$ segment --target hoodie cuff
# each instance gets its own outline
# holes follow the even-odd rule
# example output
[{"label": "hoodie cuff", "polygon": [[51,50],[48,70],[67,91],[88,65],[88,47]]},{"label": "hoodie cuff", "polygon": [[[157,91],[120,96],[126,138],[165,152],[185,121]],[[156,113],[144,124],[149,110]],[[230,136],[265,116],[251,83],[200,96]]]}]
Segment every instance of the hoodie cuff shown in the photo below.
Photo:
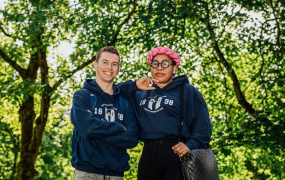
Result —
[{"label": "hoodie cuff", "polygon": [[134,83],[131,84],[132,87],[131,87],[134,92],[138,90],[139,90],[136,84],[137,79],[136,81],[135,79]]}]

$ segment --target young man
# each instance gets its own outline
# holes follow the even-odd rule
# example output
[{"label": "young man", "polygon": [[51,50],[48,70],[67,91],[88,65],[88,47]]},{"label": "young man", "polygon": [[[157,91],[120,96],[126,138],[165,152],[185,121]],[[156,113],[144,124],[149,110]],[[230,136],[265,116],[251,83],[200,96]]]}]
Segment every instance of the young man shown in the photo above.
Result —
[{"label": "young man", "polygon": [[96,72],[96,79],[87,79],[82,89],[75,92],[73,98],[73,103],[71,111],[71,120],[74,126],[72,142],[72,158],[71,162],[75,170],[73,180],[87,180],[91,179],[100,180],[123,180],[124,172],[130,169],[128,162],[130,158],[125,149],[136,147],[139,138],[138,127],[133,105],[127,100],[120,96],[120,91],[113,82],[120,69],[120,57],[116,48],[107,46],[101,49],[98,53],[94,64],[94,68]]}]

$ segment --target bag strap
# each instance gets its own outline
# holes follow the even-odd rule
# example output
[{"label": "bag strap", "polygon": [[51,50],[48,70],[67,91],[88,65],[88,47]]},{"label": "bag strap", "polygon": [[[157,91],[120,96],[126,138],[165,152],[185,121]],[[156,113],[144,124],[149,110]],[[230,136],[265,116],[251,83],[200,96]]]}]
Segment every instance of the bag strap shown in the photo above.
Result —
[{"label": "bag strap", "polygon": [[182,132],[183,121],[183,117],[184,103],[184,85],[183,83],[180,87],[180,112],[179,119],[180,117],[179,128],[179,137],[178,141],[181,142],[182,138],[181,136]]},{"label": "bag strap", "polygon": [[128,109],[128,102],[126,98],[121,95],[119,95],[119,99],[120,109],[121,107],[124,114],[125,114],[127,109]]}]

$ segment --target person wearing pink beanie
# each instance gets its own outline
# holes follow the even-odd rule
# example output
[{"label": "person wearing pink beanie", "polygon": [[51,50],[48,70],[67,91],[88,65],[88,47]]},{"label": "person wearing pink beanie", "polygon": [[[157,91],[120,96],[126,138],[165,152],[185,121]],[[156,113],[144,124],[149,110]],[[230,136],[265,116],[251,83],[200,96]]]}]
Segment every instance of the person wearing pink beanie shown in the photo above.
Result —
[{"label": "person wearing pink beanie", "polygon": [[[136,114],[140,127],[140,138],[144,143],[142,155],[139,162],[138,171],[138,180],[183,180],[182,167],[179,159],[191,150],[208,148],[211,134],[211,123],[209,117],[207,106],[202,96],[194,86],[190,85],[187,75],[174,77],[181,62],[179,55],[174,51],[167,47],[156,47],[147,53],[147,62],[151,69],[152,81],[150,78],[144,77],[135,82],[129,81],[122,83],[119,87],[123,96],[131,98],[135,106]],[[180,117],[183,117],[183,125],[181,131],[181,141],[178,142]],[[184,103],[182,116],[180,113],[180,94],[183,94],[182,98]]]},{"label": "person wearing pink beanie", "polygon": [[180,58],[178,54],[172,50],[167,47],[156,47],[158,48],[154,48],[150,51],[148,53],[147,61],[150,66],[151,66],[152,61],[155,56],[158,55],[162,55],[160,54],[164,55],[163,54],[168,56],[175,62],[177,67],[179,67],[180,63]]},{"label": "person wearing pink beanie", "polygon": [[152,67],[151,69],[151,73],[153,78],[159,81],[160,82],[156,83],[161,88],[168,84],[168,83],[172,81],[173,77],[176,73],[178,66],[179,68],[180,62],[180,58],[178,54],[172,50],[167,47],[157,47],[148,52],[147,63]]}]

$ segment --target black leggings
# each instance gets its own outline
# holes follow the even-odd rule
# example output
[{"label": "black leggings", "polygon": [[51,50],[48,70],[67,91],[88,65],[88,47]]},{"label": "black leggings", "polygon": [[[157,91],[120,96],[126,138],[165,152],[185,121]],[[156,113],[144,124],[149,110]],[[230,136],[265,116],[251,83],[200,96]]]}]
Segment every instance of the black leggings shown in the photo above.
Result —
[{"label": "black leggings", "polygon": [[172,147],[173,146],[178,143],[178,142],[177,138],[169,138],[171,139],[155,140],[145,141],[141,158],[139,162],[138,171],[138,180],[183,180],[183,176],[179,156],[173,152]]}]

